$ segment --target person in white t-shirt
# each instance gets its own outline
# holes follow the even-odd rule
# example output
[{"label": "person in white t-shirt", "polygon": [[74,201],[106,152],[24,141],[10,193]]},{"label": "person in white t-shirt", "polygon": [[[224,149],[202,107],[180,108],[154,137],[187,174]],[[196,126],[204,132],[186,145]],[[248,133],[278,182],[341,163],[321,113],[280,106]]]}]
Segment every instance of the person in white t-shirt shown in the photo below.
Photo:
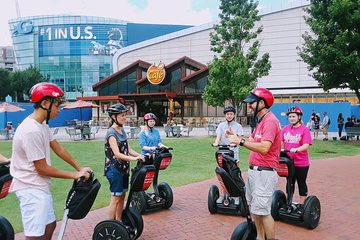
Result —
[{"label": "person in white t-shirt", "polygon": [[[53,136],[48,125],[48,121],[55,119],[60,110],[60,106],[63,100],[64,93],[59,87],[54,84],[48,83],[40,83],[33,86],[30,92],[31,101],[35,104],[33,113],[23,120],[17,129],[13,139],[12,157],[10,167],[10,172],[13,178],[10,188],[10,192],[14,192],[19,200],[25,239],[39,239],[50,240],[56,227],[56,220],[53,207],[53,202],[51,192],[51,178],[77,179],[83,176],[87,179],[92,171],[89,167],[81,167],[72,157],[63,146],[59,144]],[[73,167],[77,171],[64,171],[56,168],[51,165],[50,154],[50,149],[54,151],[59,157]]]}]

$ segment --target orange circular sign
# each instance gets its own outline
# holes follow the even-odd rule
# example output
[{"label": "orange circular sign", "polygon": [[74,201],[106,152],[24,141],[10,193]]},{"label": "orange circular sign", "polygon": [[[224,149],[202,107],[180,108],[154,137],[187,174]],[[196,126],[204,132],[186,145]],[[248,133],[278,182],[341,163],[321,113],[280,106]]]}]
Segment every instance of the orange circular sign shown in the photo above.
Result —
[{"label": "orange circular sign", "polygon": [[159,84],[164,80],[165,76],[165,67],[164,63],[160,62],[157,66],[154,64],[149,67],[147,71],[147,78],[150,83],[155,85]]}]

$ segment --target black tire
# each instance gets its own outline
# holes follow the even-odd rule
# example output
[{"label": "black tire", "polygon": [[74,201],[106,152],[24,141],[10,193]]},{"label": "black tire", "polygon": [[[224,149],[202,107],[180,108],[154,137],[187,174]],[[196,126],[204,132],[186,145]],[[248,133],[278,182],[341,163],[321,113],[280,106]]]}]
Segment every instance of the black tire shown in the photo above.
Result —
[{"label": "black tire", "polygon": [[93,237],[92,235],[92,240],[116,240],[114,239],[130,240],[130,237],[128,231],[127,231],[125,226],[120,222],[116,220],[106,220],[97,224],[94,230]]},{"label": "black tire", "polygon": [[9,240],[14,240],[14,230],[12,226],[9,221],[5,218],[1,216],[0,217],[0,239]]},{"label": "black tire", "polygon": [[212,185],[209,190],[208,197],[208,209],[211,214],[215,214],[217,211],[217,206],[216,201],[219,197],[219,190],[217,186],[216,185]]},{"label": "black tire", "polygon": [[160,183],[158,186],[159,193],[161,198],[165,199],[165,203],[163,207],[164,209],[168,209],[172,206],[173,202],[173,193],[171,188],[167,183],[163,182],[164,183]]},{"label": "black tire", "polygon": [[304,224],[307,228],[312,229],[316,228],[318,225],[320,219],[321,213],[321,207],[319,199],[315,196],[310,196],[305,200],[304,207],[304,214],[303,216]]},{"label": "black tire", "polygon": [[280,220],[279,210],[280,208],[285,206],[286,204],[286,198],[285,193],[280,190],[276,190],[273,194],[272,196],[271,213],[272,216],[275,221]]},{"label": "black tire", "polygon": [[141,192],[134,192],[131,199],[130,206],[135,208],[141,214],[145,212],[147,206],[146,201],[146,193],[143,191],[139,191]]},{"label": "black tire", "polygon": [[134,225],[131,222],[128,215],[127,215],[125,209],[123,212],[122,217],[122,221],[125,225],[130,227],[130,239],[132,240],[136,239],[141,236],[142,232],[143,232],[144,224],[143,219],[140,213],[134,208],[129,207],[129,212],[133,220]]},{"label": "black tire", "polygon": [[231,240],[256,240],[257,234],[255,223],[253,222],[249,225],[250,224],[246,221],[247,222],[243,222],[236,227],[233,232],[231,238]]}]

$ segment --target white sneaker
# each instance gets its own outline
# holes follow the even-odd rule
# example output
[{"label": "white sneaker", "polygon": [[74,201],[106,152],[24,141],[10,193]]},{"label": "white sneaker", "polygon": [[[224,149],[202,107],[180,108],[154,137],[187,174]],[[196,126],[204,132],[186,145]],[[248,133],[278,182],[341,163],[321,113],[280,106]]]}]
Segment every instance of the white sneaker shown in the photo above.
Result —
[{"label": "white sneaker", "polygon": [[219,196],[219,197],[216,201],[216,203],[222,203],[224,199],[224,197],[223,196]]}]

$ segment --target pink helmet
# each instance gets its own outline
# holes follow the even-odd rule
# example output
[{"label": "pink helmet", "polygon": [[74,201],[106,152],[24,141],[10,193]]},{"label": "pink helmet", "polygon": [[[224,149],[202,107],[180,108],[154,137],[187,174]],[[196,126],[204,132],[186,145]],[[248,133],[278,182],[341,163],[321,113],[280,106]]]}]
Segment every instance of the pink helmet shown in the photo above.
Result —
[{"label": "pink helmet", "polygon": [[145,121],[152,120],[150,119],[156,120],[156,118],[157,118],[155,114],[151,113],[148,113],[144,115],[144,121]]},{"label": "pink helmet", "polygon": [[296,106],[292,107],[290,107],[287,112],[286,115],[289,115],[291,113],[295,113],[301,116],[303,115],[302,109],[300,107]]}]

